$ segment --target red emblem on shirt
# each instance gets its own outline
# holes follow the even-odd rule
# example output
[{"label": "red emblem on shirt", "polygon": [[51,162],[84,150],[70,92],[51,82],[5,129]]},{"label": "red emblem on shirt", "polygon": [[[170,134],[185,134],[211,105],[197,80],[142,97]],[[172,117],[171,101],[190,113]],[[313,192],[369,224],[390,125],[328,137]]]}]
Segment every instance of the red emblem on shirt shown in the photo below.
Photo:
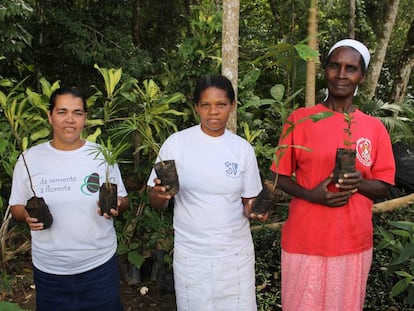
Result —
[{"label": "red emblem on shirt", "polygon": [[356,154],[357,158],[363,165],[367,166],[371,166],[372,164],[371,151],[372,153],[372,146],[371,141],[367,138],[362,138],[364,137],[357,139],[356,146]]}]

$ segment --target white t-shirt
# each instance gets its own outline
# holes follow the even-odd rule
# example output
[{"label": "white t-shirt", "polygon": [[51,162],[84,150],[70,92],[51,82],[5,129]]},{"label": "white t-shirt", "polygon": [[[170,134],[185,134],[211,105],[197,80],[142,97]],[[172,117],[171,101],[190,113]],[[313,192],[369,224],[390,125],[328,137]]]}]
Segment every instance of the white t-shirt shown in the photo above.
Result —
[{"label": "white t-shirt", "polygon": [[[91,155],[93,143],[87,141],[84,146],[76,150],[68,151],[57,150],[47,142],[33,147],[24,152],[25,157],[32,179],[34,189],[37,196],[44,198],[53,217],[53,223],[50,228],[39,231],[31,231],[32,241],[32,258],[34,266],[42,271],[53,274],[65,275],[81,273],[92,269],[104,263],[112,257],[116,251],[117,244],[116,235],[112,219],[108,220],[97,213],[97,202],[99,198],[99,187],[105,179],[105,165],[101,165],[101,159],[94,160],[95,155]],[[26,205],[27,200],[33,196],[26,169],[21,155],[14,170],[11,194],[9,201],[9,205]],[[118,166],[113,166],[110,173],[111,182],[118,184],[118,195],[125,197],[127,193]]]},{"label": "white t-shirt", "polygon": [[[175,198],[174,212],[175,250],[195,256],[224,256],[235,253],[243,249],[252,248],[252,240],[248,219],[244,216],[241,198],[256,197],[262,188],[257,162],[253,148],[246,140],[226,130],[224,134],[219,137],[212,137],[202,132],[200,124],[173,134],[164,143],[160,151],[160,157],[164,160],[175,160],[179,177],[180,189]],[[148,181],[148,186],[154,186],[153,181],[156,175],[153,169]]]}]

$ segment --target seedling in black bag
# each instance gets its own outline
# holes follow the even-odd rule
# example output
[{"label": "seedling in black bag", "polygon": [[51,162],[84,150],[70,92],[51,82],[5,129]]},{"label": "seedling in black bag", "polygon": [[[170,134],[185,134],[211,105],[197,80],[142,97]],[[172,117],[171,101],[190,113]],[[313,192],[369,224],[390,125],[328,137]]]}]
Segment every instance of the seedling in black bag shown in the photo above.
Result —
[{"label": "seedling in black bag", "polygon": [[33,185],[31,177],[24,154],[22,152],[22,158],[24,162],[29,179],[31,189],[34,195],[27,201],[25,208],[29,214],[33,218],[37,218],[38,223],[43,223],[43,229],[47,229],[52,225],[53,219],[52,215],[49,210],[48,206],[42,197],[37,197],[33,187]]}]

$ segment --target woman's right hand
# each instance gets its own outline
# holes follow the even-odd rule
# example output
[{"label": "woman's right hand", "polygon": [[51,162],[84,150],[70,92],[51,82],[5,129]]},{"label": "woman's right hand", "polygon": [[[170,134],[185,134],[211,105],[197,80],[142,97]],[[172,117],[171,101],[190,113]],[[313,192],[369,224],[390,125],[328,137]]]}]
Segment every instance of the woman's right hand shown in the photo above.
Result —
[{"label": "woman's right hand", "polygon": [[313,203],[315,203],[331,207],[340,207],[346,204],[351,196],[356,192],[353,190],[341,191],[333,192],[329,191],[328,186],[332,181],[333,174],[331,175],[314,188],[309,191],[309,196],[308,200]]},{"label": "woman's right hand", "polygon": [[154,181],[155,185],[150,189],[149,198],[150,196],[150,203],[152,207],[158,209],[167,207],[168,205],[169,200],[172,198],[171,194],[167,194],[167,189],[166,187],[161,185],[161,180],[155,177]]},{"label": "woman's right hand", "polygon": [[30,217],[28,214],[26,218],[26,223],[27,223],[30,229],[30,230],[35,231],[43,230],[44,228],[44,224],[42,222],[38,222],[38,219],[36,218]]}]

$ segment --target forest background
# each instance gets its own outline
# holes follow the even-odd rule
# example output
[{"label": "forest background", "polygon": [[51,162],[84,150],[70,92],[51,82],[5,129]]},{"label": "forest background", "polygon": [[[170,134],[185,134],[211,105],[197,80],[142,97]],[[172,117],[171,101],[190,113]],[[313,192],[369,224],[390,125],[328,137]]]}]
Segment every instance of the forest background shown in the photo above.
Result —
[{"label": "forest background", "polygon": [[[192,89],[198,77],[211,73],[219,73],[223,70],[222,46],[229,40],[223,32],[223,1],[191,0],[71,0],[1,0],[0,5],[0,162],[1,267],[0,292],[3,301],[13,292],[21,261],[30,261],[30,235],[26,227],[11,220],[8,205],[13,167],[21,150],[48,139],[51,135],[46,116],[49,95],[60,85],[74,85],[88,96],[89,120],[83,136],[93,141],[112,142],[115,148],[127,143],[129,147],[118,160],[131,198],[131,208],[116,224],[119,243],[118,253],[123,263],[138,271],[160,251],[167,269],[171,263],[172,249],[172,208],[160,212],[149,209],[146,191],[146,181],[160,145],[171,133],[197,123],[192,101]],[[228,25],[239,28],[237,85],[238,97],[236,132],[254,145],[263,180],[270,178],[269,168],[284,118],[294,109],[306,105],[307,67],[312,60],[317,66],[314,74],[315,102],[322,100],[325,91],[321,65],[331,45],[340,39],[352,37],[365,43],[373,54],[367,83],[355,99],[360,109],[381,119],[387,127],[394,142],[413,143],[413,125],[414,7],[411,0],[328,0],[324,1],[284,0],[244,0],[239,3],[239,25]],[[367,295],[366,310],[409,310],[414,303],[414,228],[411,208],[374,216],[377,247]],[[280,307],[279,250],[279,232],[264,227],[253,232],[257,251],[257,296],[261,310],[276,310]],[[285,220],[287,214],[286,203],[274,208],[272,222]],[[317,12],[317,29],[314,35],[309,27],[312,12]],[[316,39],[317,44],[312,51],[308,47]]]}]

